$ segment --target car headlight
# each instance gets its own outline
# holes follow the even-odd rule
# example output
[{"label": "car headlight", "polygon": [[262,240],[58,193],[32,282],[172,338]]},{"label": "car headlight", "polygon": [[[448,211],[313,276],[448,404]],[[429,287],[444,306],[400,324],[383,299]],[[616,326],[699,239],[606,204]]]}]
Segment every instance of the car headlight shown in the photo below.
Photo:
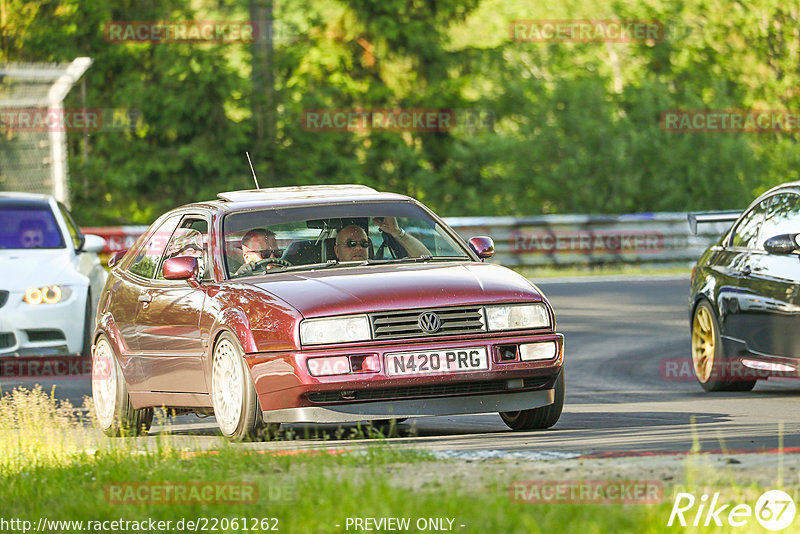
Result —
[{"label": "car headlight", "polygon": [[367,340],[371,339],[369,318],[365,315],[305,320],[300,323],[300,335],[301,343],[305,345],[342,343]]},{"label": "car headlight", "polygon": [[23,301],[31,305],[48,304],[55,304],[68,298],[71,294],[71,289],[65,286],[53,285],[42,287],[33,287],[26,290]]},{"label": "car headlight", "polygon": [[509,330],[542,328],[550,326],[550,319],[548,311],[545,305],[541,303],[534,304],[491,306],[486,307],[487,326],[489,330]]}]

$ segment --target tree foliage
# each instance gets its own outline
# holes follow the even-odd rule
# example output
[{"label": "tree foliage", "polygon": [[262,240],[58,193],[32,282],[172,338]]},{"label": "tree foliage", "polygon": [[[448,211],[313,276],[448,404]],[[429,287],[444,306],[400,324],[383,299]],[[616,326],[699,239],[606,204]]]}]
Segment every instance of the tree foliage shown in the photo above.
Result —
[{"label": "tree foliage", "polygon": [[[88,158],[82,157],[82,135],[70,135],[70,168],[75,211],[82,224],[149,222],[162,211],[178,204],[213,197],[218,191],[252,186],[244,151],[250,151],[265,186],[331,183],[359,183],[416,196],[444,215],[522,215],[575,212],[612,213],[743,207],[757,191],[798,177],[797,133],[677,133],[664,131],[658,122],[662,111],[676,109],[800,109],[800,7],[776,1],[670,0],[631,3],[572,1],[556,6],[497,0],[303,0],[275,3],[276,40],[272,68],[274,80],[275,138],[257,140],[252,114],[251,47],[247,44],[117,44],[106,42],[103,27],[112,20],[247,20],[250,6],[246,1],[131,0],[0,0],[0,61],[62,62],[88,54],[95,62],[86,75],[87,107],[135,109],[133,125],[125,132],[96,132],[90,136]],[[437,132],[323,132],[304,129],[301,119],[307,109],[442,108],[468,110],[494,118],[491,127]],[[508,24],[517,19],[587,19],[656,20],[665,24],[666,38],[651,42],[609,43],[528,43],[512,41]],[[81,107],[79,90],[68,96],[67,107]]]}]

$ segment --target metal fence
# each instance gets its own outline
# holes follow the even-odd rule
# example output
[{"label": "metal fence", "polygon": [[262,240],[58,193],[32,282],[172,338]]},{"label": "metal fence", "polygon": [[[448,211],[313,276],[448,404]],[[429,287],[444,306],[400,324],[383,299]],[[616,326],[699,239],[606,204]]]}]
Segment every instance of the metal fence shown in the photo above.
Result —
[{"label": "metal fence", "polygon": [[67,160],[67,128],[62,124],[64,113],[62,102],[70,90],[92,63],[91,58],[78,58],[68,64],[0,64],[0,167],[0,191],[22,191],[32,193],[50,194],[67,205],[70,199]]},{"label": "metal fence", "polygon": [[[714,223],[700,225],[698,234],[694,235],[690,231],[686,213],[647,213],[615,216],[591,215],[553,215],[521,218],[501,217],[446,218],[445,221],[466,239],[479,235],[488,235],[495,241],[496,253],[491,262],[511,266],[545,267],[550,266],[584,266],[617,264],[660,266],[692,264],[709,245],[716,241],[730,227],[730,223]],[[147,229],[143,226],[84,228],[85,232],[100,235],[107,240],[106,254],[130,247],[138,236]]]}]

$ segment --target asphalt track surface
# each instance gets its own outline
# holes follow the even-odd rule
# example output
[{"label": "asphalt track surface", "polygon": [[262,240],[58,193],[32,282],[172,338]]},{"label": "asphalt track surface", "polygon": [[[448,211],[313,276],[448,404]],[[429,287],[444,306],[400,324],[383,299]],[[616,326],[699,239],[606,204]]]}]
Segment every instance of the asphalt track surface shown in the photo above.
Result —
[{"label": "asphalt track surface", "polygon": [[[388,438],[391,443],[433,450],[445,456],[545,458],[684,453],[699,446],[700,451],[770,451],[779,448],[779,429],[782,424],[783,448],[800,450],[800,380],[772,380],[759,382],[751,393],[705,393],[691,377],[666,369],[664,360],[689,357],[690,343],[687,303],[688,277],[642,278],[543,280],[538,283],[555,308],[559,331],[565,334],[566,403],[560,421],[552,428],[544,431],[510,432],[497,414],[412,419],[398,426],[397,437]],[[263,443],[247,443],[239,446],[260,449],[358,448],[371,440],[346,438],[356,427],[339,428],[333,425],[287,425],[294,434],[311,439],[284,439]],[[153,427],[151,434],[173,433],[193,447],[212,448],[219,446],[214,420],[183,416]],[[57,398],[69,398],[77,407],[91,390],[87,379],[42,383],[47,391],[54,383]],[[32,386],[32,382],[0,382],[4,392],[14,385]]]}]

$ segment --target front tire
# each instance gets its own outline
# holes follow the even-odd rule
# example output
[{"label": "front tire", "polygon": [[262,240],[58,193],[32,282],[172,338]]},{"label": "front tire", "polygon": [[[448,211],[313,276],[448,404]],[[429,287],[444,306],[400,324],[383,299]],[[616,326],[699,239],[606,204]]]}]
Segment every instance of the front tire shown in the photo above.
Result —
[{"label": "front tire", "polygon": [[692,361],[695,375],[702,388],[707,391],[751,391],[757,380],[745,380],[734,377],[729,380],[722,378],[729,374],[730,365],[725,357],[724,352],[720,339],[720,331],[719,324],[716,314],[708,301],[702,300],[695,309],[692,321]]},{"label": "front tire", "polygon": [[555,394],[554,402],[549,405],[537,408],[512,412],[500,412],[500,416],[509,428],[516,431],[525,430],[544,429],[552,427],[559,419],[562,412],[565,394],[565,386],[564,371],[563,367],[554,385]]},{"label": "front tire", "polygon": [[212,362],[212,401],[218,426],[225,437],[235,441],[262,439],[267,438],[278,430],[279,424],[266,425],[263,421],[262,411],[252,378],[243,357],[244,353],[237,339],[230,332],[225,332],[219,338],[214,348]]},{"label": "front tire", "polygon": [[122,371],[113,348],[105,335],[101,335],[94,347],[92,354],[92,395],[97,423],[100,429],[109,437],[134,436],[147,433],[151,427],[153,416],[153,408],[134,409],[131,404],[130,398]]}]

